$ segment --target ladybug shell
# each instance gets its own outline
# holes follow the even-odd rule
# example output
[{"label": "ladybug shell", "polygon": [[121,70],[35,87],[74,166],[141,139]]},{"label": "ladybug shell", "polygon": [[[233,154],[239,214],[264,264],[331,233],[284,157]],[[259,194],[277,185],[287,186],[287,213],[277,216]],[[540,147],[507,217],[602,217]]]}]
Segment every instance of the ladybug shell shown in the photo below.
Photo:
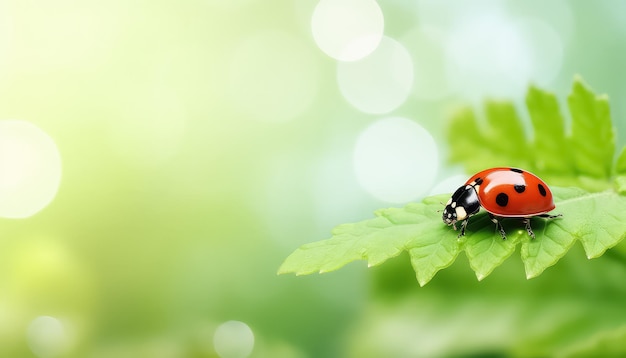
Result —
[{"label": "ladybug shell", "polygon": [[502,217],[528,217],[543,214],[555,208],[551,191],[545,182],[530,172],[515,168],[505,167],[486,169],[476,174],[465,183],[474,187],[478,195],[479,202],[484,209],[494,215]]}]

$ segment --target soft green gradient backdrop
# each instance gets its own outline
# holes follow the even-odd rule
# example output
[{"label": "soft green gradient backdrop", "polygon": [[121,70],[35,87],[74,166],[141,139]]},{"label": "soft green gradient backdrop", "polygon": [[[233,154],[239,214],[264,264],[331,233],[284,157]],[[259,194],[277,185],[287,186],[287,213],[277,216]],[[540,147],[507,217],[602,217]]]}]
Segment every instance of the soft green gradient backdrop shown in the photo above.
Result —
[{"label": "soft green gradient backdrop", "polygon": [[[317,1],[206,0],[162,1],[11,1],[0,3],[0,119],[20,119],[37,125],[56,142],[63,162],[60,188],[52,203],[31,218],[0,220],[0,357],[33,356],[27,341],[27,328],[37,316],[52,316],[64,322],[62,357],[214,357],[213,334],[218,325],[231,319],[246,322],[255,334],[254,357],[329,357],[345,355],[349,340],[357,340],[363,310],[382,285],[388,294],[395,283],[371,283],[373,272],[358,264],[329,275],[305,277],[275,276],[282,259],[301,244],[327,237],[330,229],[340,223],[369,218],[374,208],[395,205],[378,200],[359,187],[352,165],[352,150],[360,132],[383,115],[362,114],[343,99],[336,82],[336,61],[323,54],[313,39],[309,22]],[[555,91],[563,99],[576,72],[597,90],[609,94],[621,145],[625,142],[626,91],[622,75],[626,58],[626,7],[619,0],[594,3],[558,3],[570,11],[561,27],[559,13],[546,15],[543,19],[557,30],[570,28],[563,46],[563,63],[552,80],[534,79],[542,86]],[[431,132],[441,147],[439,180],[460,171],[446,166],[442,130],[447,114],[459,104],[477,99],[461,94],[452,94],[433,100],[422,100],[413,95],[391,114],[410,117]],[[417,1],[379,1],[385,17],[385,34],[399,40],[420,24]],[[511,16],[542,16],[541,1],[518,3],[498,2]],[[459,275],[443,274],[442,281],[475,280],[464,265],[453,266]],[[492,279],[500,284],[507,275],[523,277],[519,264]],[[414,55],[429,55],[407,41],[402,44]],[[437,285],[422,290],[437,301]]]}]

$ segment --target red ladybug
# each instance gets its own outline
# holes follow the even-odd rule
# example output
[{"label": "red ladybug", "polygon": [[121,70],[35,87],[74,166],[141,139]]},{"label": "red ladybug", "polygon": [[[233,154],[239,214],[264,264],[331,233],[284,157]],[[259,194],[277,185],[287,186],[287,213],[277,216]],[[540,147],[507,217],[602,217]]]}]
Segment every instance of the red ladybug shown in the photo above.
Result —
[{"label": "red ladybug", "polygon": [[519,218],[523,220],[526,229],[531,238],[536,238],[529,223],[531,217],[556,218],[562,214],[552,215],[546,214],[555,208],[552,194],[546,183],[532,173],[518,168],[498,167],[484,170],[472,176],[464,185],[457,189],[446,204],[442,217],[445,224],[452,225],[456,231],[456,222],[461,221],[461,231],[459,237],[464,235],[469,217],[477,213],[481,206],[486,210],[499,231],[503,239],[507,239],[499,218]]}]

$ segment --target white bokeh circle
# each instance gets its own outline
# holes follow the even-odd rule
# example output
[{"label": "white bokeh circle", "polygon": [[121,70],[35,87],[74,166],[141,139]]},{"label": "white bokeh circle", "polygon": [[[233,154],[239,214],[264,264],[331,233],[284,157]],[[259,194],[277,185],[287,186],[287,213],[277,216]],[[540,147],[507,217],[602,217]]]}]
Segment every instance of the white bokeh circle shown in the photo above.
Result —
[{"label": "white bokeh circle", "polygon": [[314,39],[320,49],[334,59],[342,61],[353,61],[358,60],[368,55],[377,48],[383,35],[384,25],[384,19],[382,11],[376,1],[372,0],[320,0],[314,10],[311,21],[311,28]]},{"label": "white bokeh circle", "polygon": [[48,205],[55,196],[58,190],[61,178],[61,158],[57,146],[50,136],[32,123],[19,120],[0,120],[0,217],[11,218],[24,218],[32,216]]},{"label": "white bokeh circle", "polygon": [[517,25],[522,35],[531,46],[530,55],[532,66],[531,76],[529,80],[538,85],[549,85],[557,76],[561,70],[563,62],[564,52],[564,39],[547,23],[536,18],[518,20]]},{"label": "white bokeh circle", "polygon": [[555,31],[543,21],[534,18],[524,19],[517,19],[500,11],[486,11],[482,13],[460,17],[450,31],[446,48],[448,77],[459,92],[472,99],[478,99],[487,96],[499,96],[519,97],[524,94],[529,83],[540,80],[544,82],[554,78],[560,70],[563,56],[563,41]]},{"label": "white bokeh circle", "polygon": [[248,325],[243,322],[231,320],[223,323],[216,328],[213,339],[214,347],[217,354],[222,358],[245,358],[251,355],[254,345],[254,334]]},{"label": "white bokeh circle", "polygon": [[439,163],[439,157],[437,145],[431,134],[416,122],[402,117],[390,117],[379,120],[368,127],[359,135],[354,151],[354,167],[358,182],[368,193],[380,200],[392,203],[402,203],[414,200],[425,194],[432,186],[437,174]]},{"label": "white bokeh circle", "polygon": [[428,195],[434,195],[450,193],[451,194],[453,193],[469,179],[469,176],[465,174],[457,174],[445,178],[437,182],[429,191]]},{"label": "white bokeh circle", "polygon": [[27,342],[30,349],[35,356],[44,358],[60,356],[67,348],[69,341],[66,330],[62,322],[57,318],[49,316],[39,316],[30,323],[27,330]]},{"label": "white bokeh circle", "polygon": [[374,114],[384,114],[393,111],[405,102],[411,91],[413,83],[413,63],[410,55],[404,46],[391,38],[384,37],[375,51],[368,56],[360,60],[352,62],[338,62],[337,74],[338,84],[342,94],[347,101],[362,112]]},{"label": "white bokeh circle", "polygon": [[445,45],[446,41],[445,34],[439,30],[433,27],[417,27],[407,33],[402,37],[401,42],[406,46],[410,53],[413,62],[414,78],[412,93],[418,100],[439,100],[451,94],[453,89],[447,76],[446,67],[446,50]]},{"label": "white bokeh circle", "polygon": [[468,96],[481,98],[487,95],[496,95],[501,96],[518,95],[526,86],[532,72],[532,60],[529,46],[522,34],[512,23],[510,19],[504,17],[497,13],[486,13],[465,18],[455,24],[447,44],[447,53],[449,61],[449,79],[455,82],[461,92]]}]

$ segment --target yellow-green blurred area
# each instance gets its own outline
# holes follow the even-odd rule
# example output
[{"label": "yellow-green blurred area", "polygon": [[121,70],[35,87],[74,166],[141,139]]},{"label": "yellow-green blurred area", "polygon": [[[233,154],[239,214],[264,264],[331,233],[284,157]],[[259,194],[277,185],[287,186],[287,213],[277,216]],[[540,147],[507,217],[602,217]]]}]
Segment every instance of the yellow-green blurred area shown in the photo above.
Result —
[{"label": "yellow-green blurred area", "polygon": [[[485,97],[510,99],[522,106],[530,82],[553,91],[564,100],[574,75],[579,73],[596,91],[609,94],[620,147],[626,142],[624,67],[626,60],[626,6],[623,2],[513,1],[304,0],[56,1],[9,0],[0,2],[0,334],[0,357],[374,357],[499,356],[523,340],[545,348],[572,341],[567,327],[554,322],[575,323],[582,342],[596,332],[619,327],[609,308],[624,306],[610,300],[624,296],[624,267],[612,261],[587,261],[578,247],[541,277],[526,282],[519,257],[512,259],[479,284],[464,258],[420,289],[404,255],[377,269],[356,263],[334,273],[306,277],[276,276],[281,261],[300,244],[327,238],[334,225],[370,218],[373,210],[419,200],[427,195],[452,191],[468,174],[446,163],[445,120],[459,104],[479,104]],[[600,283],[589,272],[603,272]],[[592,306],[593,318],[582,315]]]}]

